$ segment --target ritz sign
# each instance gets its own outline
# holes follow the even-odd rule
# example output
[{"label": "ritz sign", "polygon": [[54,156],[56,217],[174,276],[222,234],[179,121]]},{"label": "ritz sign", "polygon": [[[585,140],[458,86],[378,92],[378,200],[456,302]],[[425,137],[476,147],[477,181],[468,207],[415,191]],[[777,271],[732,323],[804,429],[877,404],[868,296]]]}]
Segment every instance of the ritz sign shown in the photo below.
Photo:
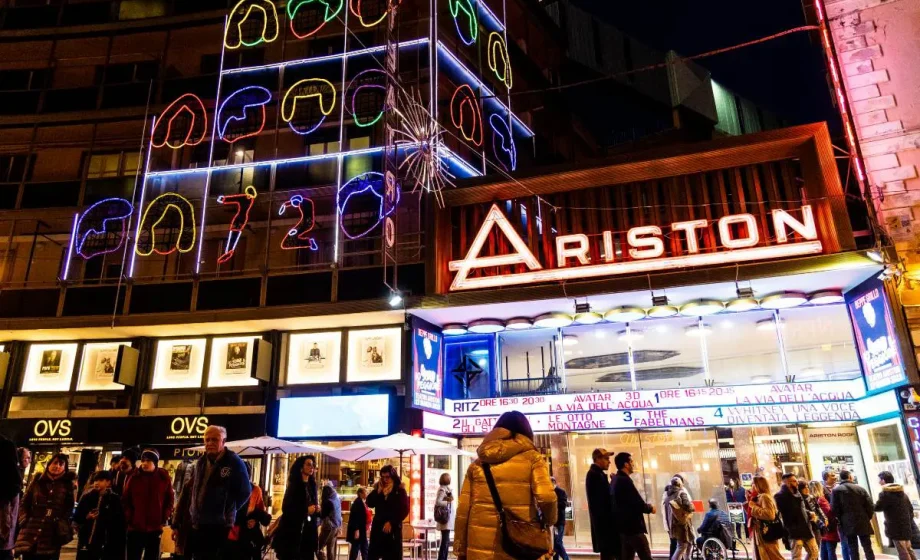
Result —
[{"label": "ritz sign", "polygon": [[[630,260],[616,262],[613,231],[604,231],[600,237],[602,262],[591,263],[589,237],[580,233],[557,236],[555,240],[557,268],[547,269],[540,263],[497,205],[493,204],[464,258],[449,263],[449,270],[456,272],[449,291],[456,291],[517,285],[652,272],[699,266],[709,266],[817,254],[822,251],[812,207],[806,204],[801,207],[801,220],[785,210],[773,210],[769,218],[775,233],[775,245],[761,245],[761,231],[767,231],[767,223],[760,228],[754,215],[748,213],[727,215],[712,224],[704,219],[670,223],[670,235],[682,237],[685,242],[683,254],[666,256],[662,228],[655,225],[634,227],[628,230],[626,237]],[[513,249],[512,253],[483,257],[479,256],[494,226],[499,228]],[[697,234],[711,228],[719,239],[720,252],[701,253]],[[526,272],[470,277],[472,270],[525,264]],[[804,241],[793,241],[792,233],[801,237]]]}]

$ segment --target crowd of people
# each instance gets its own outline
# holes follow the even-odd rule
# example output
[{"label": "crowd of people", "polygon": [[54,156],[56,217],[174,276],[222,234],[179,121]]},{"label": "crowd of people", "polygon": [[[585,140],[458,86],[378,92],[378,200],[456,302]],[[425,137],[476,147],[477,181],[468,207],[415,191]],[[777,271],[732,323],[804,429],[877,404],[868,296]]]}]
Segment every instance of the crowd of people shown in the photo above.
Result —
[{"label": "crowd of people", "polygon": [[[0,435],[0,560],[58,560],[62,547],[77,538],[77,560],[159,560],[165,527],[169,529],[176,558],[194,560],[258,560],[269,542],[280,560],[334,560],[343,523],[342,504],[333,484],[317,478],[317,460],[312,454],[298,457],[290,468],[280,516],[273,520],[247,463],[225,446],[228,433],[220,426],[210,426],[204,435],[204,453],[185,473],[178,500],[168,472],[159,467],[160,456],[152,449],[120,455],[107,469],[95,472],[86,488],[80,490],[66,454],[54,454],[25,489],[23,483],[32,455]],[[455,508],[449,473],[441,477],[435,501],[435,518],[442,537],[437,560],[448,560],[451,524],[456,514],[453,552],[459,560],[569,559],[563,543],[568,495],[556,483],[542,454],[536,449],[532,429],[523,413],[503,413],[477,450],[477,459],[469,465]],[[795,560],[837,560],[837,543],[841,543],[842,560],[860,560],[860,547],[868,560],[876,560],[871,544],[871,520],[876,511],[884,513],[884,532],[902,560],[917,560],[913,549],[920,539],[910,500],[889,471],[878,474],[882,489],[876,501],[845,471],[823,473],[822,481],[800,482],[795,474],[783,474],[781,487],[774,493],[766,477],[754,476],[750,489],[728,488],[734,501],[744,499],[746,534],[752,538],[756,560],[782,560],[781,541]],[[658,506],[645,501],[632,479],[637,467],[631,454],[623,451],[612,457],[616,472],[608,477],[612,453],[595,448],[585,482],[593,547],[603,560],[652,560],[645,515],[658,513]],[[344,535],[350,546],[349,560],[396,560],[403,557],[403,524],[411,511],[408,494],[395,467],[386,464],[369,492],[361,487],[351,505]],[[694,505],[685,479],[679,472],[672,477],[661,498],[664,527],[671,540],[670,560],[690,560],[692,548],[713,537],[734,548],[734,524],[717,499],[709,499],[709,510],[697,530],[693,528]]]}]

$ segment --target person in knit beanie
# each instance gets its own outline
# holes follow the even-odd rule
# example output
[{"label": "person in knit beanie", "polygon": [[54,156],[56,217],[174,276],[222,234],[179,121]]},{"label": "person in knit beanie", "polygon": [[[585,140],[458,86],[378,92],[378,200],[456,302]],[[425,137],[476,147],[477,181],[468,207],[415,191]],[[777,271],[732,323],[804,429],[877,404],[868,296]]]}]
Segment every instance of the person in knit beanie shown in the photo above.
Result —
[{"label": "person in knit beanie", "polygon": [[140,465],[127,481],[122,499],[122,503],[125,513],[127,528],[127,560],[160,560],[160,538],[163,528],[171,516],[174,505],[174,492],[168,471],[158,466],[160,455],[155,449],[147,448],[140,453]]}]

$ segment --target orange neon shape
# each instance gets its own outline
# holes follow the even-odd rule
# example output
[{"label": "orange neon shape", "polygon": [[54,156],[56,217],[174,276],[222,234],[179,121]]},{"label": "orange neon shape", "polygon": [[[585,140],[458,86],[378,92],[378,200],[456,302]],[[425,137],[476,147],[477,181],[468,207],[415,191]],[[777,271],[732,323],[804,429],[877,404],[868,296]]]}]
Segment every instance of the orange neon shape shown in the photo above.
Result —
[{"label": "orange neon shape", "polygon": [[361,25],[366,28],[374,27],[383,21],[389,14],[393,10],[400,5],[400,0],[388,0],[387,4],[387,8],[379,18],[371,22],[366,22],[364,19],[361,8],[361,0],[349,0],[349,10],[358,20]]},{"label": "orange neon shape", "polygon": [[[185,93],[172,102],[160,115],[151,133],[151,145],[155,148],[161,148],[165,146],[173,149],[177,149],[187,146],[194,146],[199,144],[205,139],[207,128],[207,111],[201,99],[192,93]],[[173,132],[173,124],[177,118],[187,113],[191,120],[184,138],[177,145],[170,142]],[[156,142],[158,132],[162,132],[162,128],[164,121],[166,127],[162,142]],[[200,132],[195,134],[199,117],[201,121]]]},{"label": "orange neon shape", "polygon": [[[450,106],[451,119],[454,126],[459,129],[464,138],[468,141],[472,142],[477,146],[481,146],[483,142],[483,138],[482,117],[480,108],[472,88],[467,84],[463,84],[456,89],[451,99]],[[465,121],[464,116],[467,111],[470,115],[470,122]],[[468,132],[466,124],[470,124],[470,129]],[[462,91],[462,95],[458,96]]]}]

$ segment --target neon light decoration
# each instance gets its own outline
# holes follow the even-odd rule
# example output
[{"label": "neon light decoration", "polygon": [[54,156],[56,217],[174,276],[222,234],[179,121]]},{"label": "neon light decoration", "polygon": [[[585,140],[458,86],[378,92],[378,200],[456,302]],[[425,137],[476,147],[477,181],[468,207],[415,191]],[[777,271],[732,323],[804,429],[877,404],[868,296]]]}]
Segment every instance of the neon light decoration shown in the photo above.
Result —
[{"label": "neon light decoration", "polygon": [[493,133],[493,152],[499,162],[506,171],[514,171],[516,168],[516,147],[511,129],[508,120],[498,113],[492,113],[489,118],[489,123]]},{"label": "neon light decoration", "polygon": [[[201,99],[194,94],[186,93],[175,100],[161,113],[151,134],[151,145],[155,148],[167,147],[177,149],[187,146],[194,146],[199,144],[205,139],[207,132],[207,111]],[[172,142],[177,138],[182,139],[177,143]]]},{"label": "neon light decoration", "polygon": [[231,259],[235,251],[243,230],[248,223],[250,211],[257,196],[257,192],[254,186],[250,185],[245,188],[243,193],[231,195],[222,195],[217,197],[217,203],[223,205],[236,205],[236,212],[230,224],[228,238],[224,253],[218,258],[217,262],[221,264]]},{"label": "neon light decoration", "polygon": [[447,185],[454,186],[452,181],[455,177],[450,173],[444,146],[441,139],[445,131],[429,114],[418,95],[414,97],[401,89],[399,106],[395,110],[399,118],[399,128],[394,129],[396,147],[406,149],[406,154],[398,169],[404,172],[404,177],[414,182],[413,191],[421,189],[425,192],[434,194],[439,205],[443,207],[442,189]]},{"label": "neon light decoration", "polygon": [[[510,56],[504,38],[497,32],[493,32],[489,34],[487,53],[487,58],[488,66],[505,85],[510,90],[512,86],[512,74]],[[501,71],[499,71],[499,63],[501,63]]]},{"label": "neon light decoration", "polygon": [[126,238],[126,231],[127,221],[133,213],[133,206],[128,200],[121,198],[108,198],[95,203],[85,210],[80,216],[74,230],[75,246],[76,253],[87,260],[93,257],[113,252],[119,249]]},{"label": "neon light decoration", "polygon": [[482,116],[478,101],[471,87],[467,83],[456,88],[451,100],[450,105],[451,120],[454,126],[459,129],[463,137],[477,146],[481,146],[483,142]]},{"label": "neon light decoration", "polygon": [[[339,212],[341,229],[345,236],[352,240],[361,238],[372,232],[386,217],[394,212],[400,199],[400,189],[395,189],[396,199],[394,203],[389,206],[389,211],[385,213],[384,207],[385,187],[383,174],[376,172],[368,172],[354,177],[344,184],[338,191],[340,203]],[[377,220],[362,232],[353,232],[346,226],[345,219],[349,203],[356,204],[370,199],[377,208]],[[376,197],[376,202],[370,197]]]},{"label": "neon light decoration", "polygon": [[[162,194],[150,202],[145,211],[139,224],[138,235],[135,246],[135,252],[141,256],[149,256],[154,253],[161,255],[168,255],[174,252],[186,253],[192,250],[195,244],[196,234],[194,211],[193,205],[185,198],[177,193],[170,192]],[[168,250],[162,250],[157,247],[157,229],[161,227],[179,230],[175,241],[167,242]],[[142,238],[144,241],[142,249]]]},{"label": "neon light decoration", "polygon": [[[271,100],[271,92],[266,88],[259,86],[246,86],[230,94],[221,104],[217,112],[216,117],[219,138],[231,144],[244,138],[259,135],[264,128],[266,121],[265,107]],[[249,132],[235,133],[231,131],[228,136],[228,129],[233,121],[239,121],[245,124],[251,124],[256,130]]]},{"label": "neon light decoration", "polygon": [[[344,0],[289,0],[286,8],[291,30],[294,35],[299,39],[304,39],[313,35],[319,31],[330,21],[336,18],[341,11],[344,5]],[[295,25],[296,19],[299,11],[304,7],[315,3],[323,6],[323,10],[322,21],[312,29],[304,33],[299,33]]]},{"label": "neon light decoration", "polygon": [[[243,46],[248,47],[256,46],[262,43],[270,43],[277,39],[280,25],[277,11],[274,4],[271,0],[240,0],[230,12],[224,37],[224,44],[227,49],[236,49]],[[256,11],[261,13],[262,29],[258,39],[248,43],[243,37],[244,33],[243,27]]]},{"label": "neon light decoration", "polygon": [[[296,134],[306,135],[311,133],[321,126],[325,119],[333,110],[336,99],[335,87],[330,81],[322,78],[307,78],[297,82],[288,89],[283,98],[281,106],[281,117]],[[314,125],[304,130],[293,122],[296,113],[299,100],[314,98],[317,98],[317,104],[322,116]]]},{"label": "neon light decoration", "polygon": [[379,90],[385,94],[386,89],[384,85],[377,83],[376,77],[381,77],[385,82],[386,78],[386,72],[378,69],[369,69],[358,73],[349,83],[346,89],[346,108],[351,115],[356,125],[360,127],[367,127],[372,126],[378,122],[383,116],[387,108],[385,102],[376,117],[368,121],[363,122],[359,119],[355,105],[357,97],[361,90],[370,89]]},{"label": "neon light decoration", "polygon": [[388,0],[387,4],[387,8],[379,18],[370,22],[365,21],[363,15],[361,8],[361,0],[349,0],[349,10],[358,20],[361,25],[366,28],[374,27],[383,21],[389,14],[393,10],[399,5],[401,0]]},{"label": "neon light decoration", "polygon": [[[473,0],[448,0],[449,8],[454,21],[457,32],[462,42],[469,46],[474,44],[478,37],[478,23],[475,6],[473,4]],[[459,20],[461,10],[466,18],[466,33]]]},{"label": "neon light decoration", "polygon": [[[289,250],[308,249],[314,251],[318,251],[318,246],[315,238],[306,235],[315,228],[315,207],[313,201],[300,195],[294,195],[287,201],[282,204],[279,210],[279,216],[283,215],[287,208],[295,208],[299,212],[300,217],[297,223],[287,232],[286,236],[282,239],[281,248],[285,250]],[[304,211],[305,202],[309,207],[309,212]]]}]

